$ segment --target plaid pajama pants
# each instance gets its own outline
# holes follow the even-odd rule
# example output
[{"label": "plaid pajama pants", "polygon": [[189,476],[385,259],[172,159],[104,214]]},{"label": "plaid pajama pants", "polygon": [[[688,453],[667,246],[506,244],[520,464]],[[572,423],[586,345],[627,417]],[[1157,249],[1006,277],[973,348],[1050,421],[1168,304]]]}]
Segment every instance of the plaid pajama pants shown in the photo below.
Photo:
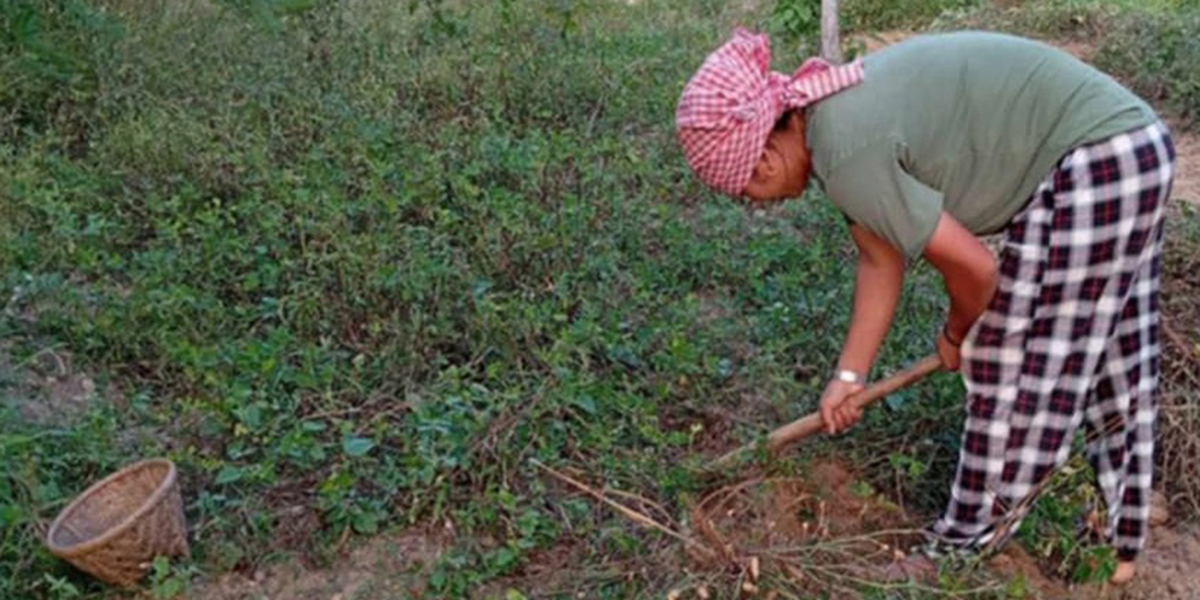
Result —
[{"label": "plaid pajama pants", "polygon": [[999,260],[998,292],[964,341],[961,352],[967,411],[958,466],[947,509],[930,530],[936,546],[973,550],[997,546],[1014,533],[1040,483],[1067,460],[1079,425],[1085,426],[1086,450],[1108,510],[1105,534],[1123,560],[1132,560],[1144,545],[1151,487],[1156,411],[1155,393],[1160,367],[1158,288],[1160,276],[1164,209],[1172,178],[1174,152],[1167,129],[1158,123],[1068,152],[1008,227]]}]

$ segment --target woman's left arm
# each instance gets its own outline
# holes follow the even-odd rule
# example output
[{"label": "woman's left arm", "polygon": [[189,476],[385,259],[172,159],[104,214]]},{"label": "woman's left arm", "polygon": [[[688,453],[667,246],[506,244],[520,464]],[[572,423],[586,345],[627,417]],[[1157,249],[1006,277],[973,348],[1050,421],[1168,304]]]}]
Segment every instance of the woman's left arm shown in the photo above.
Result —
[{"label": "woman's left arm", "polygon": [[942,274],[951,305],[945,326],[939,335],[937,344],[939,353],[948,369],[958,370],[958,347],[972,326],[987,307],[996,289],[998,278],[996,261],[992,254],[977,237],[951,216],[943,212],[924,251],[924,257]]}]

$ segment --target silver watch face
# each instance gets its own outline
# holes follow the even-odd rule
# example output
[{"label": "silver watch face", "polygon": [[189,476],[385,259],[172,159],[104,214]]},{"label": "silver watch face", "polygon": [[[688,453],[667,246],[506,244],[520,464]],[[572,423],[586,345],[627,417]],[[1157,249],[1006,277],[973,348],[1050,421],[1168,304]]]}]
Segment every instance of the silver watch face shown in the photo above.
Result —
[{"label": "silver watch face", "polygon": [[848,383],[860,383],[862,379],[858,374],[849,370],[841,369],[837,371],[836,376],[840,381]]}]

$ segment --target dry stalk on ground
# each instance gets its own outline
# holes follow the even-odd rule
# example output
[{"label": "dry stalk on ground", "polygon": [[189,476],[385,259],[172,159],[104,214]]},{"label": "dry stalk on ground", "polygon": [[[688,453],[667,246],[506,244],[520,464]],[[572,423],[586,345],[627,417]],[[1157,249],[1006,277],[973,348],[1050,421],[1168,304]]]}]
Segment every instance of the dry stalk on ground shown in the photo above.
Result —
[{"label": "dry stalk on ground", "polygon": [[[1200,353],[1172,326],[1170,320],[1163,324],[1163,369],[1159,400],[1159,443],[1158,456],[1161,481],[1176,514],[1200,515],[1200,405],[1196,402],[1200,393]],[[1190,311],[1192,315],[1200,314],[1200,306]]]}]

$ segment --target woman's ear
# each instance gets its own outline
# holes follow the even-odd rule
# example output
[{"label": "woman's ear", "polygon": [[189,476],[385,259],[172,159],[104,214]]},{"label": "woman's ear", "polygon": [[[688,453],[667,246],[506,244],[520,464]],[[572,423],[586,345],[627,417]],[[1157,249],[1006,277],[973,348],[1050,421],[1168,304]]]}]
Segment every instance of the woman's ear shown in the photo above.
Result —
[{"label": "woman's ear", "polygon": [[752,172],[751,181],[752,184],[764,184],[774,179],[780,166],[770,159],[768,151],[764,150],[763,154],[761,155]]},{"label": "woman's ear", "polygon": [[751,178],[743,194],[753,200],[765,200],[772,199],[778,186],[778,180],[782,174],[783,165],[771,151],[765,148],[751,174]]}]

